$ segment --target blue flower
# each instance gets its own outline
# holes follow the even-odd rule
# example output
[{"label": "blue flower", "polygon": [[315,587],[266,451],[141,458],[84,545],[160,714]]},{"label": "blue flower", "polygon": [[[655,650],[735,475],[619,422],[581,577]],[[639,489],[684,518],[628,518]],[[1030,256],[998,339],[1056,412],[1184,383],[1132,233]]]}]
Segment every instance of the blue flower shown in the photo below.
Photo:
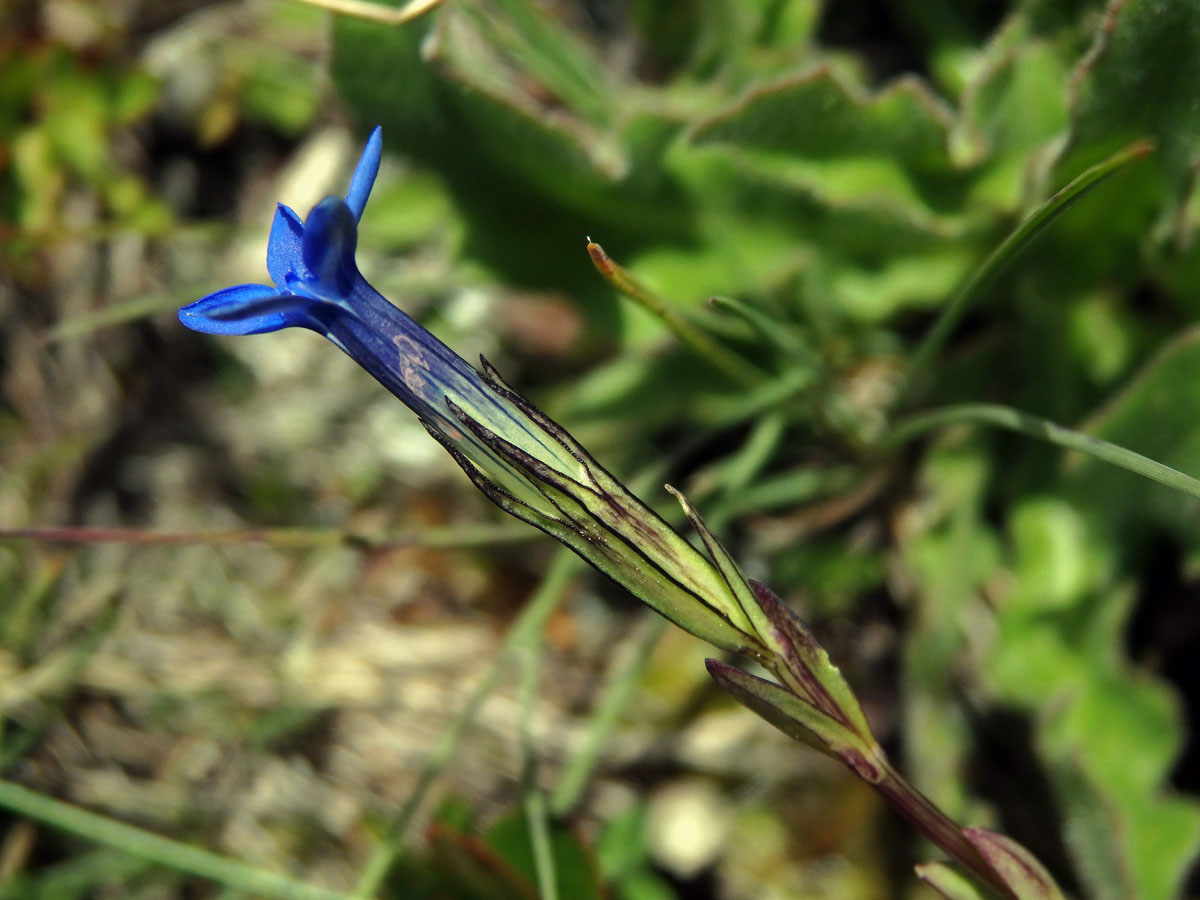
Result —
[{"label": "blue flower", "polygon": [[279,203],[268,242],[267,270],[274,285],[244,284],[222,289],[180,309],[179,320],[193,330],[217,335],[244,335],[266,333],[294,326],[308,328],[327,337],[419,415],[426,426],[446,438],[471,445],[464,448],[473,459],[479,456],[479,442],[461,428],[451,409],[485,410],[489,419],[502,421],[494,430],[562,458],[562,447],[552,447],[496,396],[475,370],[446,345],[376,291],[359,272],[355,259],[358,225],[378,172],[382,148],[381,128],[373,130],[355,170],[346,197],[329,196],[315,206],[304,221],[289,207]]},{"label": "blue flower", "polygon": [[316,331],[332,341],[416,413],[430,434],[444,446],[477,487],[504,510],[552,535],[673,621],[714,644],[729,649],[758,649],[762,643],[744,607],[751,599],[749,587],[708,560],[599,465],[567,432],[508,387],[484,359],[482,374],[374,289],[359,272],[355,259],[358,225],[379,168],[383,142],[378,127],[371,135],[353,175],[347,196],[324,198],[303,221],[289,206],[278,206],[268,242],[267,267],[273,285],[243,284],[220,290],[180,309],[180,321],[193,330],[218,335],[260,334],[294,326]]}]

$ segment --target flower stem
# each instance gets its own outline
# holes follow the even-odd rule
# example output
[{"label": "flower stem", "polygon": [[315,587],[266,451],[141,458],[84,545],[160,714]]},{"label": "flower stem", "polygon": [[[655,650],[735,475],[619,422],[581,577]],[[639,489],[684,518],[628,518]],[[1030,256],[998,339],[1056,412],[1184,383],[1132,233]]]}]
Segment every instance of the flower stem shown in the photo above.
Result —
[{"label": "flower stem", "polygon": [[502,524],[458,525],[428,529],[413,533],[363,533],[340,529],[298,528],[255,528],[218,531],[151,531],[138,528],[101,528],[58,526],[15,528],[0,528],[0,541],[21,540],[74,544],[119,543],[138,545],[167,545],[264,543],[280,548],[337,545],[374,549],[389,549],[403,547],[421,547],[435,549],[455,549],[527,541],[539,537],[524,525]]},{"label": "flower stem", "polygon": [[653,649],[666,630],[668,620],[647,610],[638,626],[640,631],[629,647],[628,657],[614,666],[601,693],[588,730],[579,746],[574,752],[553,790],[550,806],[554,815],[562,817],[568,815],[582,796],[606,742],[617,725],[618,720],[637,688],[650,660]]},{"label": "flower stem", "polygon": [[1015,900],[1014,893],[988,864],[964,835],[962,828],[958,825],[896,770],[881,748],[877,748],[875,763],[884,775],[874,788],[923,835],[1000,896],[1009,900]]},{"label": "flower stem", "polygon": [[538,694],[538,683],[542,668],[542,630],[523,633],[517,652],[521,673],[518,695],[520,708],[518,725],[521,754],[523,758],[523,803],[534,863],[539,900],[559,900],[558,879],[550,835],[546,799],[539,785],[537,776],[538,764],[536,741],[533,731],[533,716]]}]

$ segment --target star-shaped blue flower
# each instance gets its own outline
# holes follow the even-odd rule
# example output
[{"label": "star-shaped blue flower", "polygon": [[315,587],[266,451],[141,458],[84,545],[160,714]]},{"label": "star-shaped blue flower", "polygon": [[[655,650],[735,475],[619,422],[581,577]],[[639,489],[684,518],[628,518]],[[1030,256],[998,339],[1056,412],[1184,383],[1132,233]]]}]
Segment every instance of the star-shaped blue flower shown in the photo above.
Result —
[{"label": "star-shaped blue flower", "polygon": [[[220,290],[180,309],[180,322],[199,332],[222,335],[260,334],[294,326],[309,328],[329,338],[421,417],[427,426],[456,441],[476,442],[463,432],[449,404],[476,412],[499,434],[515,430],[544,450],[547,442],[505,405],[465,360],[375,290],[359,272],[355,259],[358,224],[379,170],[382,148],[381,128],[373,130],[355,170],[346,197],[329,196],[315,206],[304,221],[289,207],[279,203],[268,242],[267,269],[273,284],[242,284]],[[561,457],[561,447],[550,451]]]}]

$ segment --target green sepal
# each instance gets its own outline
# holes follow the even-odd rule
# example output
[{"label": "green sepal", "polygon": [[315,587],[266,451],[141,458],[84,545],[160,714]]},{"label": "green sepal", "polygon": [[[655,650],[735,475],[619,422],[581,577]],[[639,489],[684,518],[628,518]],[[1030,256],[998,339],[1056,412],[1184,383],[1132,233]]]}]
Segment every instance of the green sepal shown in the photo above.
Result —
[{"label": "green sepal", "polygon": [[[633,494],[597,461],[563,428],[509,387],[486,358],[480,357],[483,378],[494,392],[521,412],[544,433],[564,449],[576,465],[576,473],[567,475],[537,459],[502,437],[491,444],[498,454],[516,465],[536,481],[544,482],[569,495],[608,530],[633,546],[648,552],[644,554],[708,605],[715,608],[737,629],[744,632],[743,645],[754,642],[754,630],[750,620],[718,570],[664,520]],[[479,424],[468,418],[459,417],[464,425],[487,443]]]},{"label": "green sepal", "polygon": [[747,621],[764,645],[778,650],[783,648],[774,647],[773,630],[770,621],[761,609],[746,579],[733,559],[687,498],[668,483],[664,488],[678,501],[686,516],[701,539],[712,562],[731,596],[736,600]]},{"label": "green sepal", "polygon": [[1011,889],[1017,900],[1064,900],[1064,895],[1053,878],[1040,861],[1022,845],[1003,834],[976,827],[963,828],[963,834],[989,866]]},{"label": "green sepal", "polygon": [[762,718],[789,736],[841,761],[868,783],[877,784],[885,777],[885,771],[874,762],[873,742],[865,741],[842,724],[780,685],[752,675],[720,661],[707,658],[706,666],[710,674],[721,688]]},{"label": "green sepal", "polygon": [[677,625],[714,646],[734,652],[756,654],[751,637],[734,627],[716,610],[653,566],[632,546],[621,540],[615,540],[588,516],[580,514],[583,508],[568,496],[546,484],[538,486],[543,503],[531,503],[519,498],[492,479],[451,441],[434,428],[427,426],[427,430],[446,450],[479,490],[504,511],[532,525],[563,543],[590,564]]},{"label": "green sepal", "polygon": [[782,657],[789,671],[812,698],[815,705],[840,722],[863,741],[870,744],[874,741],[869,725],[855,695],[836,665],[832,663],[826,651],[817,641],[806,623],[768,587],[752,579],[749,584],[762,611],[772,624],[776,638],[771,644],[783,647]]},{"label": "green sepal", "polygon": [[915,865],[917,877],[947,900],[993,900],[993,895],[982,888],[958,869],[950,864],[938,862],[932,862]]}]

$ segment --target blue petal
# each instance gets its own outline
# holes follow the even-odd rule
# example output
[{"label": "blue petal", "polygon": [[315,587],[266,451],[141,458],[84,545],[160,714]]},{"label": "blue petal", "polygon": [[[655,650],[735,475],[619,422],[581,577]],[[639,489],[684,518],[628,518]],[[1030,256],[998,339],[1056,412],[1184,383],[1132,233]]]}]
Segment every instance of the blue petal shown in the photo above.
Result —
[{"label": "blue petal", "polygon": [[346,202],[356,223],[360,220],[379,169],[382,149],[382,127],[376,127],[370,136],[354,172],[346,198]]},{"label": "blue petal", "polygon": [[346,202],[339,197],[328,197],[313,208],[305,222],[302,239],[302,253],[304,265],[308,271],[308,277],[304,279],[304,287],[321,299],[339,300],[347,298],[359,277],[354,257],[357,238],[356,221]]},{"label": "blue petal", "polygon": [[309,311],[315,301],[289,294],[281,294],[275,287],[256,284],[244,284],[222,289],[180,309],[179,314],[180,321],[189,328],[203,333],[223,335],[244,335],[270,332],[297,325],[312,327],[312,319]]},{"label": "blue petal", "polygon": [[281,290],[288,291],[288,275],[303,279],[305,273],[302,250],[303,224],[298,215],[289,207],[278,203],[269,238],[267,256],[267,268],[272,281]]}]

